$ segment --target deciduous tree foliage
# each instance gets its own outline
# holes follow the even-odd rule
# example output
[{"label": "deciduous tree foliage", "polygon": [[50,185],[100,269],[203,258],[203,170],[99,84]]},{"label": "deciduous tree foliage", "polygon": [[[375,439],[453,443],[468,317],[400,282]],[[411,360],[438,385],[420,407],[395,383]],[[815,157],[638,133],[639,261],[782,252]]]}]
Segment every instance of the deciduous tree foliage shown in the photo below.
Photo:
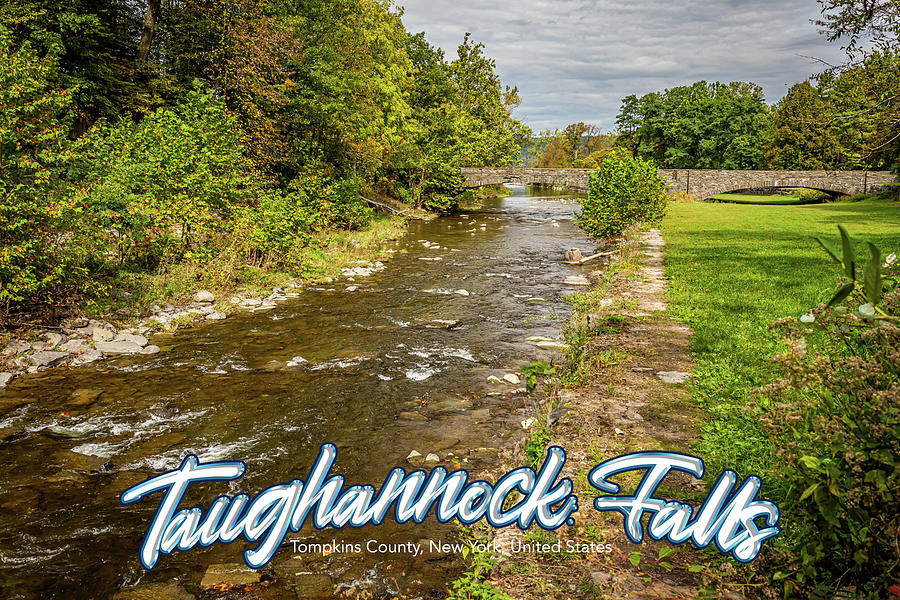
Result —
[{"label": "deciduous tree foliage", "polygon": [[834,115],[833,109],[820,93],[809,81],[793,85],[784,98],[772,108],[774,132],[771,146],[766,151],[764,165],[772,169],[801,170],[838,169],[843,163],[840,145],[836,133],[829,125]]},{"label": "deciduous tree foliage", "polygon": [[542,146],[534,162],[536,166],[543,168],[594,168],[600,165],[614,143],[614,136],[603,133],[597,126],[580,122],[569,125],[561,131],[548,131],[543,134]]},{"label": "deciduous tree foliage", "polygon": [[744,169],[758,168],[766,145],[770,136],[770,121],[767,107],[760,87],[752,83],[734,82],[728,84],[700,82],[690,85],[647,94],[641,97],[631,96],[624,99],[616,122],[620,132],[618,144],[630,149],[635,156],[652,159],[665,168]]},{"label": "deciduous tree foliage", "polygon": [[[504,166],[517,160],[520,142],[531,132],[511,116],[518,100],[517,90],[503,87],[483,47],[466,35],[452,61],[402,26],[402,11],[389,0],[154,0],[139,3],[120,0],[25,0],[0,4],[3,72],[0,173],[3,185],[1,266],[3,297],[7,303],[46,299],[51,290],[84,288],[64,273],[111,273],[120,265],[153,270],[183,260],[205,260],[228,245],[252,264],[292,261],[290,246],[309,242],[308,232],[325,227],[361,227],[371,215],[358,194],[372,189],[422,207],[451,211],[463,189],[459,166]],[[281,232],[283,244],[266,232]]]}]

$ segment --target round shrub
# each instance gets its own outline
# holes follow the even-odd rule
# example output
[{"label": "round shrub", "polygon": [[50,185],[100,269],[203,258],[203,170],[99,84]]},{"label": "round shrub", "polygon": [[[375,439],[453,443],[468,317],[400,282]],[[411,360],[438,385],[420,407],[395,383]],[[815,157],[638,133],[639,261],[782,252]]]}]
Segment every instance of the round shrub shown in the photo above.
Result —
[{"label": "round shrub", "polygon": [[581,210],[577,217],[577,224],[593,237],[608,238],[620,235],[637,223],[656,224],[663,218],[667,204],[666,183],[657,173],[657,168],[652,162],[633,157],[624,150],[619,149],[612,152],[589,177],[589,195],[579,200]]}]

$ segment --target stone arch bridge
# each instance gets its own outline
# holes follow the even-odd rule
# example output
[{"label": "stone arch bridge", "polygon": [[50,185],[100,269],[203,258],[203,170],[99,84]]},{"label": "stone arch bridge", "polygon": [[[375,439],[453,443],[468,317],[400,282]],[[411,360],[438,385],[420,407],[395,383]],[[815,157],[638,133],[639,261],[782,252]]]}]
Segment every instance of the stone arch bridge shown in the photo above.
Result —
[{"label": "stone arch bridge", "polygon": [[[756,188],[809,188],[842,195],[849,195],[872,192],[887,184],[896,182],[897,178],[887,171],[796,171],[661,169],[658,174],[667,181],[669,193],[688,192],[701,201],[721,193]],[[558,185],[585,190],[591,169],[505,168],[462,168],[467,188],[501,183]]]}]

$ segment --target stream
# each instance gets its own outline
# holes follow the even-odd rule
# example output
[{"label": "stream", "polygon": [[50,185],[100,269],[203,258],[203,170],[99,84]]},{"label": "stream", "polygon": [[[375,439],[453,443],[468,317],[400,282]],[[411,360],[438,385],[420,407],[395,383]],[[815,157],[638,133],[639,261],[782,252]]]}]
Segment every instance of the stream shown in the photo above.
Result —
[{"label": "stream", "polygon": [[[393,466],[404,466],[411,449],[475,470],[491,465],[499,449],[521,439],[529,407],[520,385],[488,384],[488,377],[512,373],[532,361],[559,357],[526,341],[535,335],[558,339],[571,309],[561,298],[577,288],[564,285],[564,278],[596,269],[566,265],[563,253],[572,246],[591,251],[594,246],[574,224],[575,198],[516,186],[511,197],[489,201],[476,212],[411,223],[405,237],[385,244],[386,268],[367,277],[304,288],[299,296],[268,312],[239,313],[220,323],[153,337],[161,354],[116,359],[77,369],[56,369],[17,379],[0,396],[0,582],[0,598],[112,598],[120,589],[174,580],[197,597],[240,597],[240,589],[213,596],[200,584],[211,565],[240,563],[244,542],[163,556],[154,571],[146,572],[138,561],[138,547],[160,499],[158,494],[131,506],[120,506],[117,496],[130,486],[177,466],[191,452],[203,460],[244,460],[247,472],[238,482],[193,485],[185,501],[205,508],[218,494],[256,493],[269,486],[305,477],[323,442],[339,448],[334,472],[345,474],[349,483],[380,483]],[[412,557],[409,553],[294,554],[288,542],[262,572],[264,585],[253,586],[253,598],[331,597],[329,585],[337,596],[443,598],[447,582],[465,566],[457,554]],[[426,524],[317,531],[308,525],[292,538],[306,543],[323,542],[399,544],[427,539],[452,539],[455,525]],[[307,362],[286,366],[296,356]]]}]

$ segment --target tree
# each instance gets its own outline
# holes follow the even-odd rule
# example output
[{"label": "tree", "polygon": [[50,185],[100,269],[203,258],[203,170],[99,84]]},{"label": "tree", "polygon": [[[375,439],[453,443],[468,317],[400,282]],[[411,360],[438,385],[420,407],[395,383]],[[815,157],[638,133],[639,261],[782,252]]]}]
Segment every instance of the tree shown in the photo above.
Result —
[{"label": "tree", "polygon": [[820,76],[822,87],[839,109],[834,123],[845,149],[854,166],[868,168],[890,168],[900,174],[900,88],[896,83],[900,74],[900,0],[819,0],[823,17],[817,21],[829,41],[843,41],[848,60],[845,64],[831,67]]},{"label": "tree", "polygon": [[161,0],[148,0],[143,24],[143,28],[140,41],[137,50],[137,58],[142,61],[146,60],[150,51],[150,47],[154,36],[161,9]]},{"label": "tree", "polygon": [[867,56],[874,52],[883,53],[891,53],[900,50],[900,3],[896,0],[819,0],[822,16],[816,23],[823,28],[828,40],[833,41],[844,40],[847,53],[852,56],[856,55]]},{"label": "tree", "polygon": [[58,89],[51,83],[56,77],[57,62],[54,55],[40,58],[27,42],[16,48],[9,31],[0,26],[0,304],[6,313],[10,304],[30,300],[37,300],[54,291],[74,275],[69,269],[58,239],[62,226],[75,207],[61,198],[54,169],[63,166],[71,115],[71,93]]},{"label": "tree", "polygon": [[450,65],[450,74],[454,89],[454,110],[462,166],[505,166],[518,163],[521,144],[531,134],[530,129],[511,117],[512,113],[520,102],[517,88],[502,88],[494,60],[485,56],[483,44],[473,42],[468,32],[457,50],[457,57]]},{"label": "tree", "polygon": [[611,147],[613,141],[612,136],[604,135],[599,127],[581,122],[571,124],[561,131],[545,132],[543,136],[552,138],[545,143],[537,161],[538,166],[544,168],[592,168],[598,166],[603,157],[607,154],[606,150]]},{"label": "tree", "polygon": [[831,114],[829,106],[816,88],[807,81],[793,85],[783,99],[773,107],[773,120],[774,130],[772,144],[766,152],[764,161],[769,168],[780,169],[817,170],[837,168],[841,162],[840,150],[837,139],[829,126]]},{"label": "tree", "polygon": [[753,83],[735,82],[727,84],[700,81],[688,86],[675,87],[660,93],[656,92],[637,98],[633,95],[624,98],[617,122],[619,129],[618,144],[630,150],[633,155],[655,160],[667,168],[748,169],[758,168],[770,133],[770,119],[761,88]]}]

